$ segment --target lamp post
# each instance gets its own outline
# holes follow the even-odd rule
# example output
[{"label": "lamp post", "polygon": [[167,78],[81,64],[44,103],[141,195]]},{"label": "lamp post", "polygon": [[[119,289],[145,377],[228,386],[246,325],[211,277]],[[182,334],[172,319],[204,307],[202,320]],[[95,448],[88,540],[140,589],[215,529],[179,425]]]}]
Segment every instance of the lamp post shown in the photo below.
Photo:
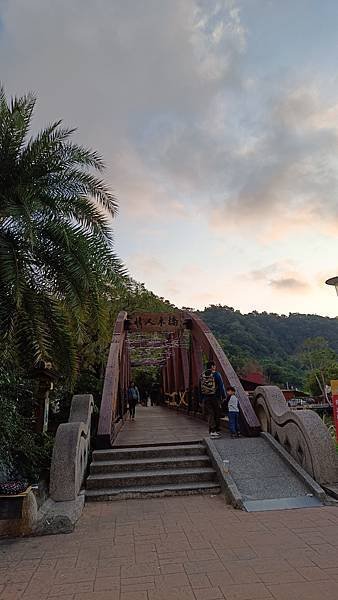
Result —
[{"label": "lamp post", "polygon": [[[332,380],[331,383],[332,402],[334,423],[336,430],[336,439],[338,442],[338,380]],[[334,286],[336,290],[338,296],[338,275],[327,280],[326,283],[328,285]]]},{"label": "lamp post", "polygon": [[328,285],[334,286],[336,290],[337,296],[338,294],[338,276],[334,276],[336,277],[329,278],[325,283]]},{"label": "lamp post", "polygon": [[50,362],[46,362],[41,360],[34,367],[31,371],[31,378],[38,380],[38,388],[36,394],[36,400],[34,408],[34,415],[35,431],[46,433],[48,428],[49,402],[49,393],[53,388],[53,383],[57,380],[58,375]]}]

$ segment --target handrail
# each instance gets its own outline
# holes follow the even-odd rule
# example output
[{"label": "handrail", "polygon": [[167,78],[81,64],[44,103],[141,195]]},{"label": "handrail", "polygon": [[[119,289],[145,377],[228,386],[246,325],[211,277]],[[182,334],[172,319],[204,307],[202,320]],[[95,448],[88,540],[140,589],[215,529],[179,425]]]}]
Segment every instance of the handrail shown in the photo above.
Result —
[{"label": "handrail", "polygon": [[191,329],[191,333],[195,343],[199,344],[203,350],[207,355],[212,357],[226,384],[226,381],[235,388],[242,414],[245,422],[244,424],[247,435],[257,435],[261,429],[259,421],[238,377],[226,355],[207,325],[195,314],[190,312],[186,312],[187,319],[191,320],[192,325]]},{"label": "handrail", "polygon": [[114,436],[114,424],[116,419],[117,413],[119,386],[121,359],[126,333],[125,332],[125,322],[127,319],[127,311],[121,311],[118,315],[115,326],[110,347],[106,369],[101,403],[98,427],[97,436],[97,446],[100,448],[106,448],[110,447],[112,439]]}]

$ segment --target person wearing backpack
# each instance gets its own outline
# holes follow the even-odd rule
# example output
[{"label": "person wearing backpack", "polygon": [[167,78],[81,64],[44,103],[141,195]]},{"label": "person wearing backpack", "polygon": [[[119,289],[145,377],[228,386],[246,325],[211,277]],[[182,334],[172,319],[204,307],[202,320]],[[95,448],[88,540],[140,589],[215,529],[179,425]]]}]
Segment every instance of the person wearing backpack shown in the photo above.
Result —
[{"label": "person wearing backpack", "polygon": [[204,402],[205,410],[208,415],[209,433],[211,438],[216,438],[220,437],[220,401],[226,398],[226,395],[224,385],[221,374],[216,370],[216,366],[213,361],[209,361],[206,366],[206,370],[201,374],[200,381],[200,390],[202,398]]}]

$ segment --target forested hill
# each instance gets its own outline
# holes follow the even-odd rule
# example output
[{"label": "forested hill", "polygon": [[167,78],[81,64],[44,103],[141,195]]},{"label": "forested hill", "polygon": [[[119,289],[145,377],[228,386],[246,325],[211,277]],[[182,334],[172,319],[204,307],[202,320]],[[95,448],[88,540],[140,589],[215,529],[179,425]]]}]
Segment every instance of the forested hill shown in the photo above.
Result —
[{"label": "forested hill", "polygon": [[330,347],[338,353],[338,318],[330,318],[317,315],[309,315],[293,313],[288,316],[265,312],[261,313],[254,312],[247,314],[243,314],[239,311],[229,307],[217,305],[212,305],[203,311],[199,311],[199,315],[208,325],[219,341],[236,369],[245,369],[251,361],[258,361],[272,381],[282,383],[290,382],[299,385],[303,384],[303,376],[297,356],[298,351],[305,340],[309,338],[324,337],[328,342]]}]

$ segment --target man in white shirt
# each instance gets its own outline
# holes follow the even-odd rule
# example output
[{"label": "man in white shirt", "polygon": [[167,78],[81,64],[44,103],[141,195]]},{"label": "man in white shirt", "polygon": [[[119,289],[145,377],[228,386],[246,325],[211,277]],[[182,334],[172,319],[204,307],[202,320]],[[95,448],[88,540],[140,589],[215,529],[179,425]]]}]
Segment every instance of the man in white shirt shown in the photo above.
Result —
[{"label": "man in white shirt", "polygon": [[228,401],[229,426],[232,438],[240,437],[239,418],[239,404],[237,396],[235,394],[235,390],[232,386],[228,386],[226,390]]}]

